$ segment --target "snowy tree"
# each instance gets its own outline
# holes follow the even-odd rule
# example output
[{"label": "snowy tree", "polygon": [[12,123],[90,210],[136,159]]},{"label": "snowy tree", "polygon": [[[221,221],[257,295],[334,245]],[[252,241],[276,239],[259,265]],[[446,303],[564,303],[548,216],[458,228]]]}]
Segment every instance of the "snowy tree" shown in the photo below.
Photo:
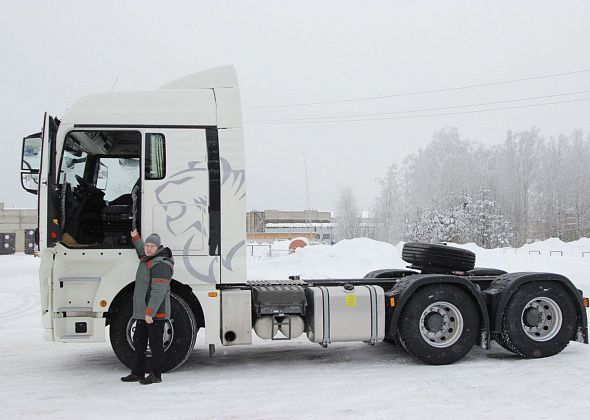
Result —
[{"label": "snowy tree", "polygon": [[514,236],[515,245],[522,245],[528,238],[528,231],[532,212],[532,206],[535,202],[534,197],[535,190],[538,186],[538,176],[540,172],[540,160],[543,142],[538,129],[534,128],[530,130],[517,133],[508,132],[507,138],[502,148],[502,158],[499,162],[499,180],[501,200],[504,204],[509,218],[515,227]]},{"label": "snowy tree", "polygon": [[352,239],[361,236],[361,230],[360,225],[361,213],[358,208],[356,199],[352,191],[352,187],[350,185],[340,189],[336,206],[336,212],[335,223],[336,221],[335,235],[337,240],[348,239]]},{"label": "snowy tree", "polygon": [[374,212],[378,238],[394,243],[399,235],[404,240],[468,242],[473,241],[485,247],[513,245],[518,247],[530,239],[545,239],[551,235],[566,240],[574,240],[590,234],[590,196],[587,192],[590,181],[590,137],[577,129],[569,136],[563,135],[545,141],[537,128],[515,133],[509,130],[504,143],[490,148],[461,138],[456,128],[445,127],[433,135],[431,143],[405,159],[401,168],[390,167],[382,181]]},{"label": "snowy tree", "polygon": [[502,210],[494,200],[490,199],[490,191],[484,188],[480,193],[479,197],[475,202],[473,206],[474,217],[472,217],[473,223],[473,228],[472,230],[475,234],[472,241],[485,248],[492,248],[509,246],[512,235],[512,229]]},{"label": "snowy tree", "polygon": [[401,194],[400,178],[398,172],[397,165],[390,165],[387,170],[386,176],[380,180],[380,184],[381,188],[380,193],[376,200],[375,207],[372,212],[375,223],[375,239],[392,243],[399,241],[401,237],[403,200]]}]

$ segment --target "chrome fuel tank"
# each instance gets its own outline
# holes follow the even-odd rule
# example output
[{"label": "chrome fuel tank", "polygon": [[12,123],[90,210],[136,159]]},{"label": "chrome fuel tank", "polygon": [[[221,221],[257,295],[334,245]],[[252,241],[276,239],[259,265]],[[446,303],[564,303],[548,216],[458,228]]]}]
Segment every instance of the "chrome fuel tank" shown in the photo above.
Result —
[{"label": "chrome fuel tank", "polygon": [[357,286],[347,285],[333,287],[327,286],[310,287],[306,289],[308,308],[305,324],[305,330],[310,341],[326,346],[332,342],[364,341],[372,343],[384,339],[385,327],[385,314],[384,291],[380,286],[366,285]]}]

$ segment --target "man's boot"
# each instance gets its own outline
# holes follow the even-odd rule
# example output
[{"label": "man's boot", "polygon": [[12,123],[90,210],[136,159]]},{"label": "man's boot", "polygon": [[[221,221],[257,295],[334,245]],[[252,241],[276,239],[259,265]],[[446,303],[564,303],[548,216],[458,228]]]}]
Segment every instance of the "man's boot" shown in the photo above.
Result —
[{"label": "man's boot", "polygon": [[140,381],[144,379],[144,376],[142,375],[140,376],[133,373],[130,373],[130,374],[124,377],[121,377],[121,381],[126,382],[136,382]]},{"label": "man's boot", "polygon": [[159,375],[154,374],[154,372],[151,372],[148,376],[140,380],[139,382],[144,385],[163,382],[162,381],[161,376]]}]

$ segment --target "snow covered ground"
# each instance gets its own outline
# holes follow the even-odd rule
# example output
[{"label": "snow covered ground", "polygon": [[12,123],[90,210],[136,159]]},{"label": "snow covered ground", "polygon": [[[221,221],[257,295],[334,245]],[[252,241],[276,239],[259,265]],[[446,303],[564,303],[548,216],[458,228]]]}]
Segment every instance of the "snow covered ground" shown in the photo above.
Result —
[{"label": "snow covered ground", "polygon": [[[257,341],[253,346],[222,348],[210,360],[200,337],[193,355],[181,369],[164,376],[163,384],[147,386],[120,383],[119,377],[128,373],[111,351],[109,344],[64,344],[43,342],[40,324],[37,273],[39,259],[17,253],[13,256],[0,256],[0,418],[58,418],[62,419],[117,418],[298,419],[333,418],[402,419],[427,418],[467,419],[478,418],[578,418],[590,411],[590,346],[572,342],[559,356],[531,361],[520,359],[494,345],[490,352],[474,348],[465,359],[451,366],[428,366],[413,362],[400,348],[384,343],[371,347],[363,343],[335,344],[325,350],[302,337],[293,343]],[[295,254],[276,258],[250,258],[248,268],[251,279],[283,278],[294,273],[307,278],[334,277],[359,277],[374,269],[406,266],[399,257],[402,248],[366,239],[339,242],[333,247],[318,245],[298,250]],[[517,249],[482,250],[473,245],[464,245],[478,254],[477,265],[500,268],[510,271],[547,271],[565,274],[590,295],[590,253],[582,257],[582,252],[590,251],[590,239],[565,244],[555,239]]]}]

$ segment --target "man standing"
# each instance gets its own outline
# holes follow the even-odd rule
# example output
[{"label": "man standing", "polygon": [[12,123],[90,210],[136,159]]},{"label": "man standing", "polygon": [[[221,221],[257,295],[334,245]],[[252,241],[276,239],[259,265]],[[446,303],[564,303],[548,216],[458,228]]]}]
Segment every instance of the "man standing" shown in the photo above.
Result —
[{"label": "man standing", "polygon": [[[172,278],[174,261],[170,249],[161,245],[161,240],[158,234],[154,233],[148,236],[144,242],[139,235],[136,229],[130,233],[140,261],[136,275],[133,299],[133,318],[136,322],[133,343],[135,351],[135,361],[130,375],[120,378],[124,382],[139,382],[143,384],[161,383],[161,376],[164,360],[163,336],[165,323],[170,316],[171,309],[170,298],[170,282]],[[151,362],[151,370],[148,376],[144,377],[146,370],[146,357],[145,352],[148,342],[152,353]]]}]

